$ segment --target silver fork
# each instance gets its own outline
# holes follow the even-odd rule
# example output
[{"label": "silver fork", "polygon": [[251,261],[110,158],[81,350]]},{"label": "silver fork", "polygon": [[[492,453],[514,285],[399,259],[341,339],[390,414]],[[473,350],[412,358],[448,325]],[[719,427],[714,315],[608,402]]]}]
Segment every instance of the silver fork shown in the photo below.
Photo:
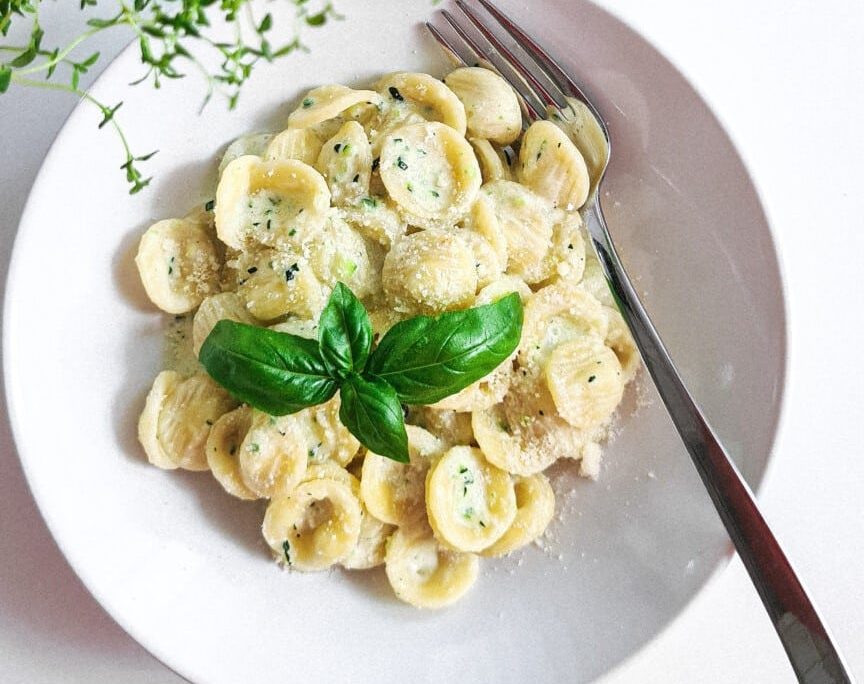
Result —
[{"label": "silver fork", "polygon": [[[489,0],[476,0],[485,12],[460,0],[455,3],[468,21],[460,20],[445,9],[441,13],[457,40],[451,40],[430,22],[425,26],[452,57],[465,65],[484,60],[505,77],[520,96],[528,121],[544,118],[550,107],[582,118],[588,125],[597,127],[601,153],[594,161],[596,181],[582,214],[592,243],[611,290],[660,395],[757,590],[779,636],[799,681],[809,684],[847,683],[852,681],[828,631],[776,539],[763,518],[748,487],[685,386],[622,265],[607,228],[597,190],[607,167],[612,145],[603,118],[579,86],[548,53]],[[577,110],[566,100],[568,96],[577,100]],[[478,58],[469,58],[466,48]]]}]

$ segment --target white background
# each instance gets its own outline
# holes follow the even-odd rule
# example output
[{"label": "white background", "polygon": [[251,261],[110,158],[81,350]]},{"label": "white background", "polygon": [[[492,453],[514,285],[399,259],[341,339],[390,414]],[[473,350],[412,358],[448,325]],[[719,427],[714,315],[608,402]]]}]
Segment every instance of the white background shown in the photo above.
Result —
[{"label": "white background", "polygon": [[[722,2],[607,0],[600,2],[643,33],[689,77],[725,123],[754,176],[779,243],[789,305],[791,365],[783,424],[760,502],[839,642],[855,675],[864,679],[864,454],[864,365],[860,360],[864,341],[864,74],[864,6],[859,1],[729,0]],[[0,423],[0,682],[181,682],[120,630],[87,593],[55,547],[28,492],[4,417]],[[732,561],[663,635],[605,679],[606,684],[665,682],[792,682],[792,673],[739,560]],[[14,90],[0,97],[0,266],[3,282],[20,213],[43,156],[74,102],[63,94]],[[46,30],[60,42],[77,12],[77,1],[45,5]],[[120,33],[97,40],[104,62],[121,49],[125,38]],[[336,3],[350,17],[351,0]],[[45,226],[46,234],[63,226]],[[59,292],[65,274],[57,274]]]}]

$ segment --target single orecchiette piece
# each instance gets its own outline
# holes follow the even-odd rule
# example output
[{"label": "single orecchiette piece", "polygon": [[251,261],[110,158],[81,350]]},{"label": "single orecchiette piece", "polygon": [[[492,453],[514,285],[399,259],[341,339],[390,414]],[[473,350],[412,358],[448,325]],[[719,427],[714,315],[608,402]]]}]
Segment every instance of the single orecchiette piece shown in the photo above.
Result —
[{"label": "single orecchiette piece", "polygon": [[480,169],[483,182],[487,183],[498,180],[512,180],[510,168],[504,155],[500,150],[495,149],[489,141],[481,138],[468,138],[479,164]]},{"label": "single orecchiette piece", "polygon": [[473,586],[479,571],[479,560],[476,555],[447,550],[440,545],[425,522],[419,522],[398,528],[388,541],[385,562],[385,571],[392,588],[399,599],[419,608],[440,608],[450,605],[458,600]]},{"label": "single orecchiette piece", "polygon": [[477,287],[477,270],[472,252],[466,241],[454,232],[430,229],[405,236],[396,243],[385,259],[382,274],[384,290],[396,311],[431,313],[464,308],[473,302]]},{"label": "single orecchiette piece", "polygon": [[565,281],[560,281],[539,290],[530,297],[525,304],[523,330],[518,353],[519,364],[524,368],[543,368],[554,348],[560,344],[590,336],[602,342],[606,337],[609,321],[601,303],[585,291]]},{"label": "single orecchiette piece", "polygon": [[422,515],[425,479],[431,458],[443,451],[444,445],[438,438],[422,428],[407,425],[406,430],[408,437],[410,464],[403,464],[368,451],[363,462],[361,481],[361,493],[363,502],[371,514],[381,521],[396,525],[401,525]]},{"label": "single orecchiette piece", "polygon": [[308,129],[300,129],[288,128],[274,137],[269,143],[264,153],[259,155],[268,160],[291,159],[300,161],[311,166],[315,165],[322,147],[322,140],[312,131]]},{"label": "single orecchiette piece", "polygon": [[361,197],[368,196],[372,163],[372,155],[368,139],[362,126],[354,121],[348,121],[322,147],[315,165],[318,171],[324,176],[330,190],[333,205],[339,206],[358,201]]},{"label": "single orecchiette piece", "polygon": [[516,501],[512,479],[509,474],[488,462],[480,449],[464,446],[457,446],[450,449],[432,465],[426,479],[426,499],[429,521],[437,538],[456,550],[471,552],[478,552],[488,547],[504,534],[514,520],[516,513]]},{"label": "single orecchiette piece", "polygon": [[231,162],[226,168],[218,184],[216,194],[215,219],[217,234],[222,241],[232,248],[242,249],[259,244],[284,248],[297,248],[319,236],[325,222],[330,203],[330,192],[324,179],[314,168],[300,161],[289,159],[264,160],[254,156],[242,156]]},{"label": "single orecchiette piece", "polygon": [[244,300],[235,292],[223,292],[205,298],[194,315],[192,330],[193,352],[198,356],[201,346],[218,321],[227,320],[254,325],[255,320],[246,308]]},{"label": "single orecchiette piece", "polygon": [[380,274],[373,266],[370,260],[365,240],[342,219],[338,210],[333,209],[330,214],[321,238],[307,246],[309,262],[318,280],[330,287],[334,287],[338,281],[348,286],[358,298],[362,298],[374,293],[380,286]]},{"label": "single orecchiette piece", "polygon": [[485,556],[501,556],[526,545],[538,538],[544,532],[554,516],[555,504],[555,496],[547,478],[540,473],[529,477],[516,477],[514,483],[517,512],[514,520],[503,536],[481,553]]},{"label": "single orecchiette piece", "polygon": [[327,291],[317,278],[308,261],[296,253],[265,249],[257,253],[246,255],[240,260],[240,273],[242,277],[237,292],[245,300],[247,308],[254,317],[262,321],[272,320],[281,316],[291,314],[306,318],[317,318],[326,303]]},{"label": "single orecchiette piece", "polygon": [[252,418],[252,409],[244,405],[220,417],[212,427],[205,445],[208,466],[215,478],[230,495],[247,500],[257,499],[258,495],[247,487],[242,477],[239,460],[240,447],[251,426]]},{"label": "single orecchiette piece", "polygon": [[620,363],[614,352],[595,337],[587,336],[558,346],[552,352],[545,369],[545,378],[559,414],[575,428],[587,431],[606,423],[622,399],[624,385]]},{"label": "single orecchiette piece", "polygon": [[298,129],[307,128],[336,117],[356,104],[367,102],[375,104],[382,100],[376,92],[367,90],[354,90],[342,85],[334,84],[319,87],[309,91],[301,101],[299,106],[288,117],[288,127]]},{"label": "single orecchiette piece", "polygon": [[207,224],[192,218],[162,220],[152,225],[141,238],[135,261],[147,295],[154,304],[167,313],[182,314],[192,310],[208,295],[218,291],[220,266],[219,256]]},{"label": "single orecchiette piece", "polygon": [[138,438],[150,463],[162,469],[174,469],[178,467],[174,461],[163,449],[158,438],[158,424],[161,413],[168,397],[182,380],[179,373],[169,370],[164,370],[157,375],[147,396],[144,409],[139,417],[138,430]]},{"label": "single orecchiette piece", "polygon": [[308,448],[302,432],[302,418],[295,414],[279,417],[273,417],[254,409],[251,420],[251,424],[239,448],[239,463],[244,484],[259,497],[270,498],[287,494],[301,481],[307,467]]},{"label": "single orecchiette piece", "polygon": [[569,210],[576,210],[586,202],[590,188],[590,180],[585,162],[580,152],[566,134],[556,125],[548,121],[537,121],[530,126],[522,138],[517,169],[518,180],[540,195],[548,199],[557,207]]},{"label": "single orecchiette piece", "polygon": [[491,201],[501,231],[505,237],[508,249],[508,272],[519,276],[531,284],[543,281],[550,275],[545,257],[552,244],[552,227],[551,208],[548,201],[518,183],[507,181],[496,181],[483,186],[482,191]]},{"label": "single orecchiette piece", "polygon": [[411,224],[424,227],[455,223],[467,213],[476,196],[482,181],[478,163],[471,147],[466,140],[453,129],[441,123],[430,122],[400,127],[386,137],[381,150],[379,166],[380,175],[388,193]]},{"label": "single orecchiette piece", "polygon": [[427,74],[401,72],[382,77],[376,87],[386,102],[392,106],[396,103],[416,106],[419,112],[426,120],[440,122],[454,129],[459,135],[464,137],[467,125],[465,108],[454,92],[440,81]]},{"label": "single orecchiette piece", "polygon": [[271,143],[275,137],[273,133],[256,133],[242,136],[233,141],[226,149],[220,161],[218,169],[218,174],[220,177],[230,162],[242,156],[247,155],[263,156]]},{"label": "single orecchiette piece", "polygon": [[362,198],[353,205],[341,207],[341,211],[346,221],[365,237],[376,242],[385,248],[389,250],[394,242],[406,232],[407,224],[387,202],[384,198],[371,196]]},{"label": "single orecchiette piece", "polygon": [[361,524],[361,512],[360,503],[347,484],[331,479],[316,479],[300,484],[289,493],[272,500],[268,506],[262,527],[263,536],[281,563],[301,571],[316,571],[323,570],[346,558],[358,542]]},{"label": "single orecchiette piece", "polygon": [[515,93],[510,85],[499,75],[487,69],[476,67],[457,68],[445,77],[444,82],[456,95],[463,104],[467,119],[467,133],[472,136],[488,139],[503,145],[509,144],[517,139],[521,131],[522,123],[521,109]]},{"label": "single orecchiette piece", "polygon": [[166,461],[180,468],[199,471],[208,469],[205,445],[212,425],[223,415],[237,406],[238,402],[206,374],[199,373],[184,380],[168,384],[168,389],[156,422],[156,436]]}]

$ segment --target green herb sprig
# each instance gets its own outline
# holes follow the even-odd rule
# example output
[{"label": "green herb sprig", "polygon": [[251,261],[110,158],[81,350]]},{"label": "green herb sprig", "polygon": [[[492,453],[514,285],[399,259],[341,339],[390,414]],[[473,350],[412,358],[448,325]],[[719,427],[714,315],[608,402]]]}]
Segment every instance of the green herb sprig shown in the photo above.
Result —
[{"label": "green herb sprig", "polygon": [[[297,50],[306,49],[301,39],[301,27],[321,27],[329,18],[342,19],[330,2],[318,4],[305,0],[290,0],[295,7],[297,20],[290,31],[275,32],[272,14],[256,18],[250,0],[115,0],[113,13],[93,17],[90,12],[98,0],[79,0],[86,28],[66,46],[47,47],[40,19],[43,0],[0,0],[0,35],[5,39],[13,23],[26,22],[29,37],[24,44],[9,44],[0,40],[0,96],[15,86],[47,89],[71,93],[95,106],[101,114],[99,129],[110,124],[120,139],[125,159],[121,167],[132,195],[144,189],[152,180],[140,171],[140,164],[150,159],[156,152],[140,155],[134,154],[116,116],[123,102],[111,105],[96,99],[80,87],[80,80],[100,59],[99,52],[86,52],[86,42],[101,32],[117,29],[128,31],[137,43],[144,72],[133,84],[148,83],[158,89],[164,80],[183,78],[189,66],[201,74],[207,86],[202,109],[215,93],[223,95],[232,110],[237,104],[241,89],[259,62],[272,62]],[[233,26],[235,38],[226,42],[213,39],[207,30],[211,25],[208,13]],[[277,34],[291,37],[275,46],[270,40]],[[205,64],[216,61],[217,67],[211,68]]]},{"label": "green herb sprig", "polygon": [[338,283],[319,319],[319,336],[317,341],[227,320],[218,322],[201,347],[199,358],[208,373],[237,399],[272,415],[286,415],[327,401],[340,391],[340,421],[369,450],[403,463],[409,460],[402,405],[431,404],[458,392],[493,371],[511,355],[520,341],[523,318],[521,299],[512,293],[488,305],[433,316],[419,316],[395,324],[373,350],[373,331],[365,308],[346,285]]}]

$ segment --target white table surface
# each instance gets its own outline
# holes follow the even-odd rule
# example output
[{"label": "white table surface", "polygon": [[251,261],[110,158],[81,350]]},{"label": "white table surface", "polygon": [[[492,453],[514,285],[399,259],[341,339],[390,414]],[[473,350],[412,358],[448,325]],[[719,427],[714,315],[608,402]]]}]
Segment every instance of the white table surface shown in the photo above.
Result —
[{"label": "white table surface", "polygon": [[[779,243],[789,305],[791,362],[784,419],[760,502],[839,642],[853,673],[864,679],[864,453],[864,349],[864,56],[864,5],[858,0],[779,0],[703,2],[684,0],[605,0],[600,2],[642,32],[691,78],[727,126],[755,178]],[[182,681],[123,632],[84,589],[55,546],[28,491],[9,432],[3,401],[0,423],[0,682],[172,683]],[[665,632],[603,680],[607,684],[666,682],[792,682],[791,671],[738,558],[725,568]],[[62,94],[14,90],[0,98],[0,275],[4,284],[12,242],[27,194],[47,149],[74,102]],[[47,28],[69,36],[77,1],[44,5]],[[117,53],[125,41],[120,34],[98,40],[104,59]],[[350,17],[350,0],[336,3]]]}]

